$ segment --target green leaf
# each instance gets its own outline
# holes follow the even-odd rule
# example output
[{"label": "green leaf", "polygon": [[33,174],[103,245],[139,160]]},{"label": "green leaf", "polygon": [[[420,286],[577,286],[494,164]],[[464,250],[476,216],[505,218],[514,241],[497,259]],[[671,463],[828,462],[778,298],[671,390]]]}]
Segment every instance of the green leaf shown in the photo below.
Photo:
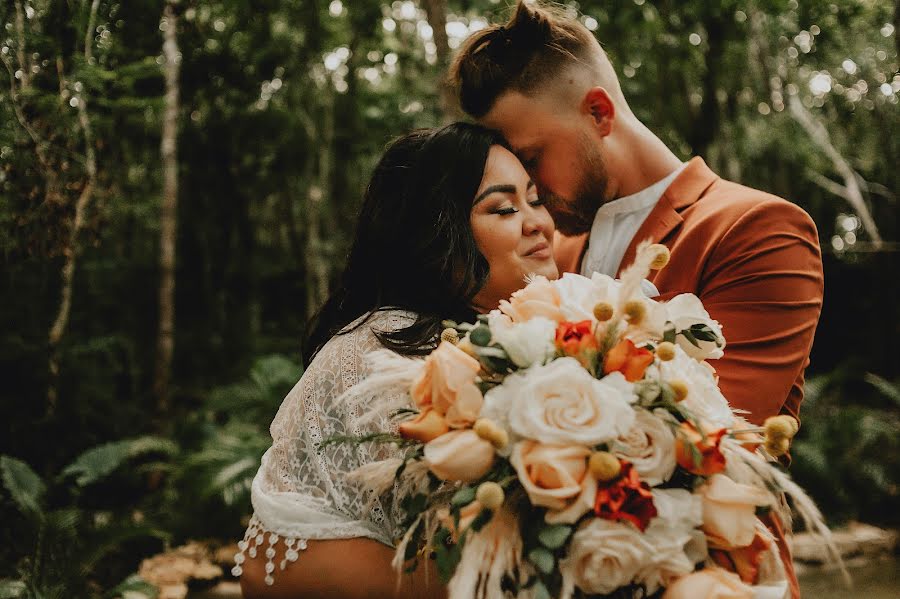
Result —
[{"label": "green leaf", "polygon": [[475,500],[476,492],[475,488],[467,486],[464,486],[455,493],[451,499],[451,506],[457,508],[461,508],[471,503]]},{"label": "green leaf", "polygon": [[170,440],[158,437],[148,436],[102,444],[83,453],[73,462],[62,470],[62,477],[74,476],[76,484],[81,487],[87,486],[107,476],[126,462],[132,459],[145,454],[159,453],[172,456],[177,452],[178,448],[176,444]]},{"label": "green leaf", "polygon": [[10,580],[6,579],[4,580],[0,580],[0,599],[17,599],[24,596],[27,588],[25,583],[20,580]]},{"label": "green leaf", "polygon": [[36,515],[41,513],[43,496],[46,490],[43,480],[23,461],[5,455],[0,457],[0,474],[3,484],[21,511],[27,514]]},{"label": "green leaf", "polygon": [[538,534],[538,539],[543,546],[551,550],[555,550],[561,548],[570,536],[572,530],[572,526],[562,525],[555,525],[543,528]]},{"label": "green leaf", "polygon": [[885,396],[890,399],[900,408],[900,385],[891,382],[877,375],[868,372],[864,377],[864,380],[873,386]]},{"label": "green leaf", "polygon": [[489,523],[493,516],[494,511],[487,509],[482,509],[479,513],[473,520],[469,527],[473,532],[477,532],[481,530],[487,523]]},{"label": "green leaf", "polygon": [[700,348],[699,343],[690,330],[685,330],[678,333],[683,336],[693,345],[698,348]]},{"label": "green leaf", "polygon": [[693,325],[688,329],[695,338],[702,341],[713,342],[720,346],[720,339],[716,334],[708,325],[698,323]]},{"label": "green leaf", "polygon": [[492,336],[490,330],[487,326],[476,326],[469,334],[469,339],[472,344],[476,346],[485,347],[490,344]]},{"label": "green leaf", "polygon": [[555,568],[556,562],[554,555],[547,549],[543,547],[537,547],[528,552],[528,559],[537,569],[540,573],[547,575],[551,574]]},{"label": "green leaf", "polygon": [[449,530],[445,528],[441,528],[436,534],[434,538],[435,557],[437,569],[442,582],[446,583],[451,579],[460,560],[464,543],[464,537],[457,543],[450,542],[451,534]]},{"label": "green leaf", "polygon": [[671,322],[667,322],[667,327],[664,332],[663,340],[672,343],[676,343],[676,330],[674,326]]},{"label": "green leaf", "polygon": [[129,598],[133,597],[142,596],[147,599],[157,599],[159,592],[155,586],[144,580],[135,574],[128,577],[118,585],[104,594],[102,599],[117,599],[126,595],[127,592]]}]

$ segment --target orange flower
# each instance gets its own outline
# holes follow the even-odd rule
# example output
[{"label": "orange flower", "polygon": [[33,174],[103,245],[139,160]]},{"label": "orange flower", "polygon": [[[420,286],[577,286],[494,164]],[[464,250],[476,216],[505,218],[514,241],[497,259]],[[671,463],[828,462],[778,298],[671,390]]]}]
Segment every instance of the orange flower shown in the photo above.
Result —
[{"label": "orange flower", "polygon": [[608,374],[616,371],[621,372],[629,382],[635,382],[642,378],[647,367],[652,363],[654,358],[653,353],[645,348],[636,348],[633,342],[629,339],[623,339],[606,354],[604,361],[604,373]]},{"label": "orange flower", "polygon": [[653,502],[652,493],[648,484],[641,481],[632,464],[622,459],[622,472],[619,478],[608,483],[599,483],[594,505],[594,512],[598,517],[614,521],[625,520],[630,522],[643,532],[647,527],[652,519],[657,516],[657,510]]},{"label": "orange flower", "polygon": [[710,549],[710,555],[717,564],[729,571],[737,573],[743,581],[751,585],[756,584],[764,552],[770,549],[771,541],[758,531],[751,544],[747,546],[728,550],[720,549]]},{"label": "orange flower", "polygon": [[564,321],[558,324],[556,331],[555,342],[557,349],[565,355],[576,358],[585,368],[592,369],[599,347],[598,343],[593,331],[593,323],[590,319],[577,322]]},{"label": "orange flower", "polygon": [[417,440],[426,443],[448,432],[449,426],[445,418],[438,413],[437,411],[427,407],[414,419],[401,423],[398,428],[399,434],[405,438]]},{"label": "orange flower", "polygon": [[701,434],[694,425],[689,422],[683,422],[680,426],[676,441],[676,459],[679,465],[687,471],[697,475],[707,476],[722,472],[725,467],[725,459],[720,449],[721,440],[728,430],[723,428],[717,430],[705,429],[705,435]]}]

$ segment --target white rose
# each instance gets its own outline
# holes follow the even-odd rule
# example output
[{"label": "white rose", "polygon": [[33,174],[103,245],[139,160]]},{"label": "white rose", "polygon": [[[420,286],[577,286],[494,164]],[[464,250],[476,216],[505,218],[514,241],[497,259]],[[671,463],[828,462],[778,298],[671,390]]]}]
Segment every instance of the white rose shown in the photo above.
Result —
[{"label": "white rose", "polygon": [[549,444],[569,444],[574,443],[591,446],[613,440],[628,431],[634,422],[634,410],[629,403],[634,401],[633,385],[625,380],[621,373],[615,372],[598,381],[573,358],[566,357],[552,361],[549,365],[532,367],[519,376],[509,376],[502,385],[491,391],[496,394],[511,394],[514,398],[511,403],[510,426],[517,435]]},{"label": "white rose", "polygon": [[521,323],[515,324],[505,315],[495,310],[489,316],[488,323],[494,341],[501,345],[515,365],[521,368],[527,368],[535,364],[543,364],[554,355],[556,350],[554,340],[557,323],[544,317],[536,317]]},{"label": "white rose", "polygon": [[669,423],[672,419],[669,413],[661,408],[651,413],[645,410],[636,410],[636,419],[630,430],[615,441],[612,445],[612,453],[631,462],[642,480],[651,486],[656,486],[669,479],[674,471],[677,463],[674,446],[675,438]]},{"label": "white rose", "polygon": [[604,274],[594,273],[591,278],[571,273],[566,273],[553,283],[560,296],[560,308],[565,319],[572,322],[577,322],[585,320],[594,320],[594,307],[601,302],[617,305],[620,285],[616,280]]},{"label": "white rose", "polygon": [[659,363],[659,371],[664,381],[679,380],[685,383],[688,388],[688,395],[681,403],[696,416],[717,427],[731,427],[734,422],[734,414],[728,402],[719,389],[715,376],[712,371],[703,364],[690,357],[680,346],[676,346],[675,359]]},{"label": "white rose", "polygon": [[640,570],[636,577],[637,581],[646,586],[649,593],[654,593],[661,587],[667,586],[676,579],[690,573],[694,570],[696,563],[703,561],[708,556],[705,534],[696,528],[702,521],[702,499],[683,489],[653,489],[653,501],[658,513],[657,517],[653,519],[645,532],[646,541],[653,549],[652,557]]},{"label": "white rose", "polygon": [[653,556],[653,548],[639,530],[630,524],[597,518],[586,521],[573,535],[567,556],[560,561],[559,565],[563,580],[563,589],[562,596],[570,596],[575,586],[588,594],[608,594],[623,586],[630,584],[641,570]]},{"label": "white rose", "polygon": [[[721,326],[716,320],[712,319],[700,300],[694,294],[680,294],[665,303],[669,321],[673,322],[677,333],[676,342],[693,358],[699,361],[707,359],[718,359],[724,355],[725,339],[722,334]],[[691,342],[681,331],[687,331],[693,325],[706,325],[716,336],[716,341],[707,341],[696,339],[697,345]]]}]

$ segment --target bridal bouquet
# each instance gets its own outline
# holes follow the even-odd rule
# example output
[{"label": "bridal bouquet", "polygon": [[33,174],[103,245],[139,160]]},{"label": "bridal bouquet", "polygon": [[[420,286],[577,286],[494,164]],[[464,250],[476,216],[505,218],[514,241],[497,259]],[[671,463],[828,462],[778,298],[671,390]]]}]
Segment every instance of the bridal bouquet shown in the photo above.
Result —
[{"label": "bridal bouquet", "polygon": [[362,440],[396,442],[400,456],[364,466],[352,475],[376,494],[394,490],[406,517],[393,566],[414,568],[422,555],[436,559],[439,573],[447,580],[450,598],[514,596],[540,598],[661,596],[665,598],[750,597],[781,599],[788,588],[778,546],[763,521],[771,511],[788,520],[784,494],[792,496],[795,508],[827,538],[828,533],[815,506],[775,463],[788,449],[799,424],[789,416],[770,417],[763,427],[752,426],[733,410],[718,388],[715,370],[708,362],[724,355],[725,338],[698,298],[686,293],[663,303],[644,297],[640,284],[650,270],[664,267],[669,255],[665,246],[644,243],[633,266],[618,281],[597,273],[591,278],[568,274],[553,282],[538,276],[493,312],[470,324],[448,323],[438,347],[422,362],[381,351],[372,357],[375,374],[357,390],[358,398],[393,397],[397,428]]}]

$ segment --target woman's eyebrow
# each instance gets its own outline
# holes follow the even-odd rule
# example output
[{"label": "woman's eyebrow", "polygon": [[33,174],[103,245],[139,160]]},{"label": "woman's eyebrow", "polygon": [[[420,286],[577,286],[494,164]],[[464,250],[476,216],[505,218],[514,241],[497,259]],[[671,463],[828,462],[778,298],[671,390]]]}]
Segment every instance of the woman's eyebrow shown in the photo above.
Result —
[{"label": "woman's eyebrow", "polygon": [[503,193],[516,193],[516,187],[511,184],[498,184],[496,185],[492,185],[486,188],[482,193],[477,196],[473,202],[473,206],[478,203],[489,195],[496,192]]}]

